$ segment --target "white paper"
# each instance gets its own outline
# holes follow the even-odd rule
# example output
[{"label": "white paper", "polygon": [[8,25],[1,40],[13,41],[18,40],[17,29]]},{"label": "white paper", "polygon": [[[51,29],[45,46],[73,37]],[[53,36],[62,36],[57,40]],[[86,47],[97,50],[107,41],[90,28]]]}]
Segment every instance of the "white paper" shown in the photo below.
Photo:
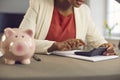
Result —
[{"label": "white paper", "polygon": [[0,57],[4,55],[3,54],[0,50]]},{"label": "white paper", "polygon": [[90,57],[78,55],[74,54],[75,51],[81,51],[79,50],[73,50],[69,51],[57,51],[51,52],[51,54],[55,54],[56,55],[69,57],[83,60],[92,61],[92,62],[105,60],[114,59],[120,57],[118,55],[106,56],[101,55],[99,56],[94,56]]}]

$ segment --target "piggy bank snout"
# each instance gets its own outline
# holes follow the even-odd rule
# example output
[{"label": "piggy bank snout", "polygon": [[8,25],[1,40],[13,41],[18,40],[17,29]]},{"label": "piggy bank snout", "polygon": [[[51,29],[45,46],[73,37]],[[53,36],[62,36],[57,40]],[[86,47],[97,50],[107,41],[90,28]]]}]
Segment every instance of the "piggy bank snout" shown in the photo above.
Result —
[{"label": "piggy bank snout", "polygon": [[26,42],[25,42],[17,41],[19,42],[14,42],[10,43],[10,48],[9,48],[12,53],[17,56],[22,56],[26,54],[28,50],[28,44],[27,46]]}]

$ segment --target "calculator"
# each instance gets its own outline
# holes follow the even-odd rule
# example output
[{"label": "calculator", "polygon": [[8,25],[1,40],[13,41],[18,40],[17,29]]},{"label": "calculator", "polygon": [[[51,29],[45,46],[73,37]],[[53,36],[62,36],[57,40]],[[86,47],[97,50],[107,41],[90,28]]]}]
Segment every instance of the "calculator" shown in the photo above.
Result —
[{"label": "calculator", "polygon": [[106,50],[108,48],[104,47],[97,47],[99,48],[95,48],[89,51],[77,51],[73,53],[77,55],[88,56],[94,56],[103,55],[103,54]]}]

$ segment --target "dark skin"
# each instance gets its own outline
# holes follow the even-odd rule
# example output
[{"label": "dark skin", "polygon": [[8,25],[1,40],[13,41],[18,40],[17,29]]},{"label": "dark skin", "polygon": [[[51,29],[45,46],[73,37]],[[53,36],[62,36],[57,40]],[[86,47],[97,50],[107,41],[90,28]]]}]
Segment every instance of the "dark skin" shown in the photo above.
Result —
[{"label": "dark skin", "polygon": [[65,51],[70,50],[79,49],[77,48],[84,45],[84,46],[87,44],[80,39],[68,39],[68,40],[61,42],[56,42],[48,49],[48,53],[49,52],[57,50],[60,51]]},{"label": "dark skin", "polygon": [[[82,46],[86,46],[86,43],[80,39],[68,39],[68,40],[61,42],[56,42],[48,49],[48,53],[49,52],[57,50],[62,51],[71,50],[78,49],[78,47]],[[76,7],[80,7],[80,5],[85,1],[83,0],[53,0],[55,1],[54,4],[56,8],[57,6],[59,13],[60,11],[60,14],[64,15],[62,16],[67,16],[71,14],[71,12],[72,14],[74,10],[73,9],[74,7],[78,8]],[[104,55],[108,56],[109,55],[116,55],[115,51],[114,50],[113,45],[110,43],[106,43],[99,46],[102,47],[107,47],[107,49],[104,53]]]},{"label": "dark skin", "polygon": [[69,14],[73,13],[73,7],[80,7],[80,5],[85,1],[83,0],[53,0],[55,1],[54,4],[58,9],[60,13],[64,16],[68,16]]},{"label": "dark skin", "polygon": [[112,55],[116,55],[116,53],[115,53],[113,44],[109,43],[105,43],[100,46],[101,47],[107,47],[107,50],[102,54],[107,56]]}]

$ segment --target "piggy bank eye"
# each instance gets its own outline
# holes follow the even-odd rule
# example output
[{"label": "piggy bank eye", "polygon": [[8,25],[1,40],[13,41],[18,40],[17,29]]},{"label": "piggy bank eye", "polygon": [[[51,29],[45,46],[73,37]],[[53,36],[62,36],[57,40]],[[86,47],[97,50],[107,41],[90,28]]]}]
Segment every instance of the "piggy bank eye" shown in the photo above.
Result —
[{"label": "piggy bank eye", "polygon": [[15,39],[16,38],[19,36],[15,35]]},{"label": "piggy bank eye", "polygon": [[24,36],[21,37],[24,38]]}]

